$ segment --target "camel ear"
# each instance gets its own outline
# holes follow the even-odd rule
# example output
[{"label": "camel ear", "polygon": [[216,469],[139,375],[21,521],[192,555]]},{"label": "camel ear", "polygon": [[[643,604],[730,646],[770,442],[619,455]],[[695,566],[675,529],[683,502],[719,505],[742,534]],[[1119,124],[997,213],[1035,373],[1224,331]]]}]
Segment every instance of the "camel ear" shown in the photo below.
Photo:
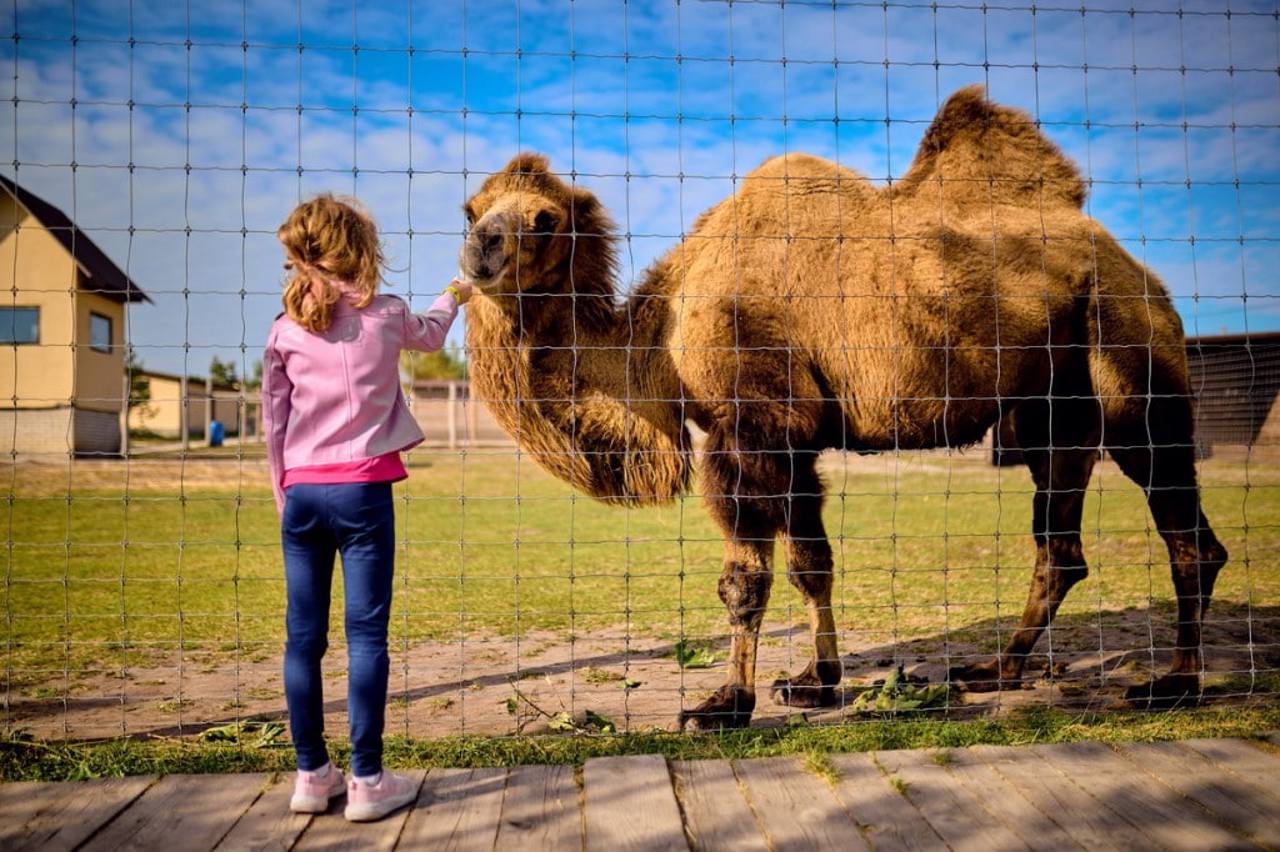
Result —
[{"label": "camel ear", "polygon": [[602,207],[599,201],[594,194],[587,190],[579,187],[574,189],[570,201],[572,218],[578,223],[591,221],[601,213]]},{"label": "camel ear", "polygon": [[503,171],[512,174],[548,174],[550,169],[548,158],[544,155],[533,152],[522,152],[514,157],[507,165]]}]

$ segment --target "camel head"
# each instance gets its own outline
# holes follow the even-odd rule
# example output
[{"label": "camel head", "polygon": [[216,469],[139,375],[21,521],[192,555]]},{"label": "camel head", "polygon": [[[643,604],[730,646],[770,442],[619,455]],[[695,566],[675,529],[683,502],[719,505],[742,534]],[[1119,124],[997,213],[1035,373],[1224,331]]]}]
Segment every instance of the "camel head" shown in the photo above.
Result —
[{"label": "camel head", "polygon": [[535,292],[606,296],[612,298],[616,268],[613,225],[598,199],[585,189],[568,184],[551,172],[546,156],[524,152],[511,160],[503,170],[490,176],[464,206],[469,232],[460,253],[460,269],[485,296],[496,296]]}]

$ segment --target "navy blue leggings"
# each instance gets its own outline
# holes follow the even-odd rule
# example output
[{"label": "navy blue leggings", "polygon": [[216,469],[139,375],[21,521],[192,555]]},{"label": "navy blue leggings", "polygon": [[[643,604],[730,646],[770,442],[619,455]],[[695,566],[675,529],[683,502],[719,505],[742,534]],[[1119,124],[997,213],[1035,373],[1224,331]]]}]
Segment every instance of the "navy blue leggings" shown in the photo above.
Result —
[{"label": "navy blue leggings", "polygon": [[284,662],[284,684],[298,766],[304,770],[317,770],[329,760],[324,740],[323,691],[320,663],[326,651],[333,569],[337,553],[342,555],[345,598],[345,629],[348,647],[348,704],[352,750],[351,772],[364,777],[380,772],[389,665],[387,640],[391,601],[395,541],[392,484],[386,483],[300,484],[289,487],[282,522],[282,539],[287,586],[287,639]]}]

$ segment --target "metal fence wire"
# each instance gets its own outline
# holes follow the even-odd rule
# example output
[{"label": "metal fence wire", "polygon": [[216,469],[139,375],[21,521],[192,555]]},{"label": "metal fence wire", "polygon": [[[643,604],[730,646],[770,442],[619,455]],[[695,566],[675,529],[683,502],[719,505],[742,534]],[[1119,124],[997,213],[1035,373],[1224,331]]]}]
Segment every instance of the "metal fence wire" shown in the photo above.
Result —
[{"label": "metal fence wire", "polygon": [[[5,437],[4,730],[58,738],[197,732],[282,717],[283,569],[261,435],[260,352],[282,296],[277,226],[294,204],[324,190],[357,195],[377,219],[391,267],[383,287],[422,311],[462,265],[476,275],[477,242],[496,235],[510,247],[437,354],[404,358],[404,388],[429,440],[406,456],[410,477],[395,489],[398,516],[389,730],[410,735],[580,733],[999,714],[1026,706],[1097,710],[1274,701],[1280,678],[1280,286],[1280,90],[1280,9],[1272,0],[1059,5],[773,0],[540,0],[383,3],[12,0],[0,62],[13,70],[0,113],[0,263],[7,293],[0,311],[0,433]],[[337,593],[325,693],[331,730],[343,730],[346,666]]]}]

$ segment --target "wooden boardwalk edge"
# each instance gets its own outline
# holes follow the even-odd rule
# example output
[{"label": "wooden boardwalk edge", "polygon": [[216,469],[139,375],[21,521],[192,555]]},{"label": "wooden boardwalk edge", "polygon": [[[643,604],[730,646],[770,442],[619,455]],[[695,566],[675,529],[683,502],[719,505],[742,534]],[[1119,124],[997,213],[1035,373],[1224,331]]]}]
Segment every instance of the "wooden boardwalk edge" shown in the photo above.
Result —
[{"label": "wooden boardwalk edge", "polygon": [[727,761],[672,761],[656,755],[588,759],[580,774],[570,766],[411,770],[419,791],[415,804],[375,824],[350,824],[341,816],[343,798],[317,817],[288,813],[293,776],[231,775],[144,777],[52,784],[0,784],[0,847],[6,850],[187,849],[589,849],[593,850],[978,849],[1280,848],[1280,749],[1269,742],[1226,739],[1115,745],[1091,743],[830,755],[824,762],[788,757]]}]

